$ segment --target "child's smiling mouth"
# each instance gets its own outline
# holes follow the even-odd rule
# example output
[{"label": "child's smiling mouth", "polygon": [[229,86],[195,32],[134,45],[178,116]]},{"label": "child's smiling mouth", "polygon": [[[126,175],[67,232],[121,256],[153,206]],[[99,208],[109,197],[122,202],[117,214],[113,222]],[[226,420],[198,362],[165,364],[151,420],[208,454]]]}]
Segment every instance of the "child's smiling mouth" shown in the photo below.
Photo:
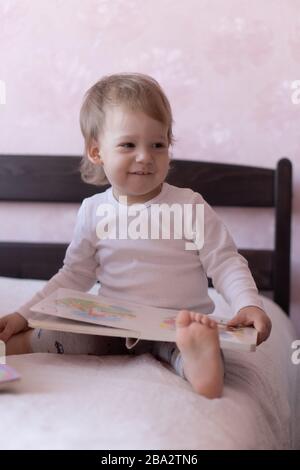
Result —
[{"label": "child's smiling mouth", "polygon": [[131,172],[128,174],[133,175],[144,176],[148,176],[153,174],[153,172],[145,172],[139,171],[137,172]]}]

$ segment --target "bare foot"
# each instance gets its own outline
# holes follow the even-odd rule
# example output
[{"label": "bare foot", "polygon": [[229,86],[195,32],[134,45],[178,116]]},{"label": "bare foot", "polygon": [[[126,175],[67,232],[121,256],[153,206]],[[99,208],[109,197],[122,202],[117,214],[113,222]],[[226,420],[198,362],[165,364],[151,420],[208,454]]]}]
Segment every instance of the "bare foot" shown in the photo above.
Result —
[{"label": "bare foot", "polygon": [[181,353],[183,361],[184,374],[196,392],[209,398],[218,398],[222,396],[224,371],[220,350],[218,330],[216,322],[205,315],[187,310],[181,310],[177,316],[176,321],[176,343]]}]

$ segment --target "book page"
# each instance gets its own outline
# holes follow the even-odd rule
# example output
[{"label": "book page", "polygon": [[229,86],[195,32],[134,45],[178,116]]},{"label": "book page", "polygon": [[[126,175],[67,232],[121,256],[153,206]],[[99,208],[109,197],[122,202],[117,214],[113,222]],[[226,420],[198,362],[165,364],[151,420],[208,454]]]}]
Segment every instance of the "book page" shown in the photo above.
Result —
[{"label": "book page", "polygon": [[14,369],[8,365],[4,364],[0,364],[0,388],[6,388],[8,384],[15,381],[20,379],[20,374]]},{"label": "book page", "polygon": [[220,344],[223,349],[238,349],[248,351],[256,351],[257,335],[257,330],[252,327],[227,327],[228,319],[219,316],[211,315],[209,316],[218,323]]},{"label": "book page", "polygon": [[55,291],[48,297],[32,307],[31,311],[82,322],[87,323],[138,332],[138,335],[144,339],[175,341],[175,320],[178,310],[161,309],[108,298],[100,295],[95,295],[79,292],[75,290],[62,288]]},{"label": "book page", "polygon": [[[31,308],[32,311],[53,317],[66,319],[78,322],[77,327],[66,324],[67,331],[73,331],[85,333],[111,335],[137,338],[156,341],[168,341],[175,342],[176,336],[175,320],[179,310],[165,309],[141,305],[124,301],[112,299],[102,296],[79,292],[75,290],[60,288]],[[237,349],[248,351],[256,351],[257,331],[251,327],[235,328],[226,328],[227,319],[211,315],[218,323],[220,344],[222,348]],[[34,318],[29,320],[30,327],[43,327],[43,322],[39,316],[38,323]],[[84,325],[97,325],[102,327],[101,331],[92,333],[91,328]],[[58,322],[51,324],[56,326],[59,330]],[[109,328],[106,333],[104,327]]]}]

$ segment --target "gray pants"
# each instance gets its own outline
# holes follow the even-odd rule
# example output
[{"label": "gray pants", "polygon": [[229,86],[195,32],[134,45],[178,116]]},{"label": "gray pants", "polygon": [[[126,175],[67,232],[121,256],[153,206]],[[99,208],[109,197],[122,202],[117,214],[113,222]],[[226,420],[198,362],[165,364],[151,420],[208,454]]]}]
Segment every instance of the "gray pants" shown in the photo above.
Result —
[{"label": "gray pants", "polygon": [[33,352],[43,352],[63,354],[72,354],[107,355],[119,355],[126,354],[137,355],[145,353],[150,353],[156,358],[170,365],[178,375],[184,378],[183,363],[180,351],[175,343],[165,342],[160,342],[141,340],[135,345],[135,340],[131,338],[123,338],[72,333],[37,329],[32,331],[31,342],[31,348]]}]

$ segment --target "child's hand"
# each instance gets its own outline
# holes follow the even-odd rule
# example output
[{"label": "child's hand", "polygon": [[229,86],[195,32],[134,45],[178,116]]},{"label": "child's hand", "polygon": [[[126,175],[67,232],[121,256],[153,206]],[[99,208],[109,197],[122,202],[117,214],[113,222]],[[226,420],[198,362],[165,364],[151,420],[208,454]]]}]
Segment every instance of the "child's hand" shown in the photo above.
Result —
[{"label": "child's hand", "polygon": [[10,339],[10,337],[14,335],[23,331],[27,331],[29,329],[27,320],[23,316],[18,313],[13,313],[0,318],[0,340],[6,342]]},{"label": "child's hand", "polygon": [[238,325],[249,326],[253,325],[258,332],[257,346],[264,341],[269,337],[272,328],[272,324],[270,319],[264,311],[258,307],[252,306],[248,306],[239,310],[239,311],[227,324],[227,326],[236,326]]}]

